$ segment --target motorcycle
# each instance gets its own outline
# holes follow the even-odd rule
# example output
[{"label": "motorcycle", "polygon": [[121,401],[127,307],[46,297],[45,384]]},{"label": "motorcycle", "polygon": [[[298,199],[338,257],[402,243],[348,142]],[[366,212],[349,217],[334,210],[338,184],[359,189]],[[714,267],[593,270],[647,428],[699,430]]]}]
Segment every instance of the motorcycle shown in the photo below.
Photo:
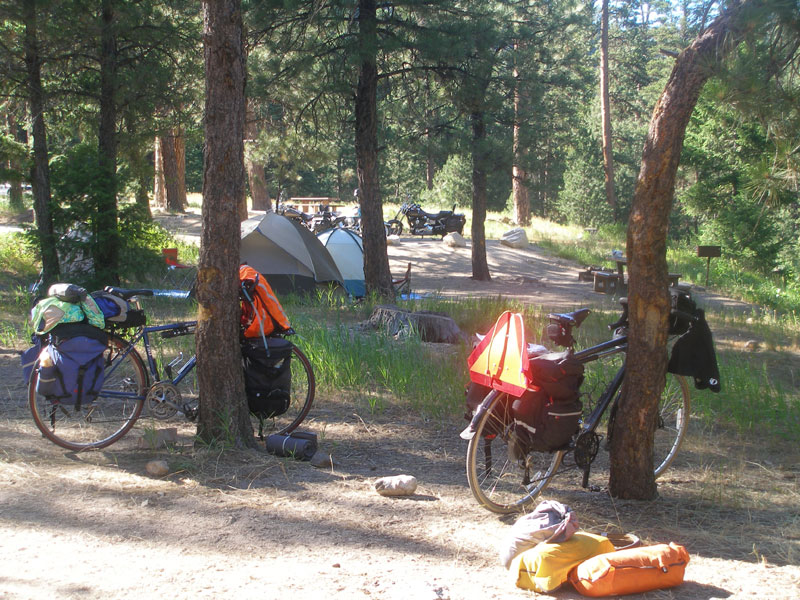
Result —
[{"label": "motorcycle", "polygon": [[447,233],[454,232],[462,234],[466,219],[465,215],[455,213],[455,204],[452,210],[447,210],[431,213],[424,211],[418,203],[406,202],[400,208],[394,219],[387,221],[386,226],[389,235],[401,235],[403,231],[403,223],[399,218],[401,214],[406,217],[412,235],[424,236],[429,235],[438,235],[444,237]]},{"label": "motorcycle", "polygon": [[336,213],[328,206],[320,206],[319,212],[312,214],[308,214],[290,206],[280,206],[277,212],[285,217],[293,219],[297,221],[314,233],[317,234],[339,226],[344,226],[345,217]]}]

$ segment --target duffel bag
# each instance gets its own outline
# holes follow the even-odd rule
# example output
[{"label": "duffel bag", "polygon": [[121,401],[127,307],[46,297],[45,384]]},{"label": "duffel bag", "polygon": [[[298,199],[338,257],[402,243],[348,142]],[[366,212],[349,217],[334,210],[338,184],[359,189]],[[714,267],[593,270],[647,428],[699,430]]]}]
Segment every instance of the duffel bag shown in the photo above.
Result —
[{"label": "duffel bag", "polygon": [[288,410],[291,399],[291,365],[292,343],[282,338],[266,338],[267,344],[266,349],[261,339],[246,340],[242,344],[241,348],[245,380],[245,389],[250,412],[263,419],[279,416]]},{"label": "duffel bag", "polygon": [[577,591],[583,595],[594,597],[612,596],[639,593],[676,586],[683,582],[689,555],[683,546],[672,543],[632,548],[595,556],[583,562],[570,572],[569,579]]}]

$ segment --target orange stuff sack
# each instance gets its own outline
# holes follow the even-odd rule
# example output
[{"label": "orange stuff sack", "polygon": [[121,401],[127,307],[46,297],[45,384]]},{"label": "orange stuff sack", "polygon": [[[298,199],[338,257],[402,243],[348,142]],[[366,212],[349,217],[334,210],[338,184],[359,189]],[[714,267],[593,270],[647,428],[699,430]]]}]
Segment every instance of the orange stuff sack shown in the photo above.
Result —
[{"label": "orange stuff sack", "polygon": [[683,582],[689,555],[683,546],[672,543],[632,548],[595,556],[581,563],[569,573],[569,580],[579,593],[586,596],[595,597],[613,596],[638,593],[677,586]]},{"label": "orange stuff sack", "polygon": [[285,312],[265,277],[248,265],[240,265],[239,274],[241,286],[241,329],[245,338],[255,338],[290,329],[290,322]]}]

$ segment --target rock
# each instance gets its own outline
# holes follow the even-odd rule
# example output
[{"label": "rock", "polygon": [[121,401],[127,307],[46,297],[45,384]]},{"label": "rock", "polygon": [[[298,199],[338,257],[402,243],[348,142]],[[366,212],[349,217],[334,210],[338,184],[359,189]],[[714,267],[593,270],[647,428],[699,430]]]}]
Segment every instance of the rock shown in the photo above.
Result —
[{"label": "rock", "polygon": [[169,473],[169,467],[167,462],[163,460],[152,460],[147,463],[145,468],[147,473],[153,476],[158,477],[163,477]]},{"label": "rock", "polygon": [[387,245],[392,246],[400,245],[401,244],[400,237],[396,235],[390,235],[386,237]]},{"label": "rock", "polygon": [[406,475],[398,475],[384,477],[379,479],[374,482],[374,487],[378,494],[385,496],[400,496],[413,495],[417,487],[417,481],[414,476]]},{"label": "rock", "polygon": [[760,348],[760,343],[756,340],[748,340],[744,345],[744,349],[747,351],[751,352],[755,352],[759,350]]},{"label": "rock", "polygon": [[521,228],[514,228],[502,235],[501,240],[501,244],[514,248],[518,248],[520,249],[528,247],[529,243],[525,230]]},{"label": "rock", "polygon": [[467,248],[467,243],[463,236],[457,232],[452,232],[443,237],[443,242],[447,245],[451,247],[457,248],[458,247],[463,248]]},{"label": "rock", "polygon": [[333,468],[334,462],[331,455],[327,453],[321,451],[317,451],[310,460],[311,465],[317,468],[324,468],[328,469]]}]

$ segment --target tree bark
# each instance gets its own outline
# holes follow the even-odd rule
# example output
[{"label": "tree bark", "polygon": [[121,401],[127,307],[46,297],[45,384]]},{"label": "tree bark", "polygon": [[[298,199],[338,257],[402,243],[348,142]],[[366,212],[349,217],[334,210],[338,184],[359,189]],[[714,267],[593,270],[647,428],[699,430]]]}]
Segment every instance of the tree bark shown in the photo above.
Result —
[{"label": "tree bark", "polygon": [[32,123],[34,161],[32,183],[34,199],[34,209],[39,246],[42,259],[43,281],[46,286],[58,280],[59,276],[59,266],[56,248],[56,239],[50,207],[51,203],[51,196],[49,174],[49,161],[44,110],[44,94],[41,81],[41,58],[38,45],[37,10],[35,0],[23,4],[25,27],[25,58],[28,88],[28,98]]},{"label": "tree bark", "polygon": [[181,170],[181,163],[185,164],[178,153],[180,147],[179,136],[174,128],[169,134],[159,137],[159,144],[162,161],[162,170],[166,195],[166,207],[168,211],[181,213],[185,211],[186,199],[185,184],[181,184],[186,180]]},{"label": "tree bark", "polygon": [[608,19],[609,13],[608,0],[602,0],[601,23],[600,70],[601,100],[602,135],[602,148],[606,196],[607,202],[611,208],[616,222],[618,217],[616,194],[615,195],[612,134],[609,91],[608,54]]},{"label": "tree bark", "polygon": [[512,189],[515,219],[516,224],[520,226],[528,226],[531,221],[531,210],[528,183],[529,179],[524,165],[526,161],[527,151],[521,140],[521,122],[522,116],[526,111],[526,95],[520,90],[519,73],[515,68],[514,74],[515,85],[514,90],[514,106],[513,143]]},{"label": "tree bark", "polygon": [[667,324],[670,306],[667,288],[666,238],[677,170],[687,124],[703,87],[721,56],[730,51],[741,40],[740,24],[746,24],[742,8],[754,3],[744,2],[723,13],[678,58],[665,88],[654,110],[645,144],[640,172],[637,180],[628,228],[627,249],[629,276],[629,322],[626,378],[611,442],[610,493],[617,498],[651,499],[656,496],[652,454],[658,402],[665,385]]},{"label": "tree bark", "polygon": [[272,210],[272,205],[267,186],[264,165],[254,158],[252,150],[258,142],[260,127],[257,119],[253,100],[248,98],[245,130],[246,134],[246,156],[245,161],[253,210],[264,211]]},{"label": "tree bark", "polygon": [[246,406],[239,343],[239,321],[238,274],[240,239],[239,209],[244,197],[244,114],[245,62],[241,0],[203,0],[205,70],[206,74],[204,127],[205,137],[201,246],[199,260],[197,298],[199,305],[196,337],[198,379],[200,398],[198,437],[206,443],[230,443],[237,447],[254,446],[253,432]]},{"label": "tree bark", "polygon": [[93,255],[96,276],[98,280],[113,285],[119,284],[119,244],[116,171],[117,151],[116,123],[117,113],[115,94],[117,83],[116,15],[114,0],[103,0],[101,11],[100,99],[100,119],[98,135],[99,168],[101,173],[96,200],[97,211],[95,223]]},{"label": "tree bark", "polygon": [[476,111],[471,114],[472,136],[472,187],[473,191],[472,206],[473,210],[471,227],[472,245],[472,279],[480,281],[491,281],[486,252],[485,230],[487,186],[485,141],[486,131],[483,112]]},{"label": "tree bark", "polygon": [[163,157],[161,137],[156,135],[154,142],[154,203],[159,209],[167,210],[167,202],[166,187],[163,163]]},{"label": "tree bark", "polygon": [[358,7],[360,64],[355,103],[355,145],[364,248],[364,272],[367,292],[386,298],[394,298],[388,260],[386,240],[383,222],[383,211],[380,193],[377,156],[377,67],[376,63],[377,31],[376,0],[359,0]]}]

